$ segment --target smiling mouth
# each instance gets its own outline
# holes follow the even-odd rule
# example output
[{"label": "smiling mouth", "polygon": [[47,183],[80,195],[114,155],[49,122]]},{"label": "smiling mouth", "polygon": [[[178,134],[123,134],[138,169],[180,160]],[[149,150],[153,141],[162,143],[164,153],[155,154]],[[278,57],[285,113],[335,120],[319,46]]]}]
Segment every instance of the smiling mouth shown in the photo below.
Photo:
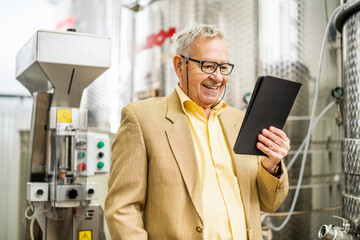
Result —
[{"label": "smiling mouth", "polygon": [[209,89],[214,90],[216,90],[220,87],[218,86],[214,86],[206,85],[202,84],[203,86]]}]

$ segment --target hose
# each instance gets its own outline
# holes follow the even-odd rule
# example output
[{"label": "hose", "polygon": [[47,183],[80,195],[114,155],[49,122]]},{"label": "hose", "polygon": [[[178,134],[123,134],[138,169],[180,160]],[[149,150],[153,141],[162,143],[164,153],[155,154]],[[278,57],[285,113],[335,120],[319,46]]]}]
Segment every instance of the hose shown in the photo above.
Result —
[{"label": "hose", "polygon": [[306,141],[308,141],[308,137],[309,139],[313,131],[316,127],[319,122],[322,118],[327,112],[328,111],[336,104],[336,101],[333,101],[325,107],[318,117],[314,123],[311,127],[310,131],[310,135],[308,134],[303,141],[299,148],[295,153],[291,160],[286,167],[288,171],[289,170],[290,170],[293,164],[294,164],[305,145]]}]

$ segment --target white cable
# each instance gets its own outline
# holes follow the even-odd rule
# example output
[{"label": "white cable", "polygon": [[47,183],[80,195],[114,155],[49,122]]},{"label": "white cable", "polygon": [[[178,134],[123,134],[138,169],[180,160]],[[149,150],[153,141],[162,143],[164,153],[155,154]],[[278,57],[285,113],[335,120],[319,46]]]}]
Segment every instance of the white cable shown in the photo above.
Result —
[{"label": "white cable", "polygon": [[[32,204],[30,201],[29,204],[26,209],[25,212],[25,217],[30,220],[31,220],[35,217],[36,209]],[[28,214],[29,210],[32,210],[33,213],[30,217]]]},{"label": "white cable", "polygon": [[30,236],[31,240],[32,240],[36,239],[34,237],[34,233],[33,229],[35,220],[36,218],[35,217],[33,218],[32,219],[30,223]]},{"label": "white cable", "polygon": [[[36,218],[39,214],[47,212],[47,210],[45,209],[38,210],[40,209],[38,208],[36,203],[35,206],[34,206],[32,202],[28,201],[28,205],[25,211],[25,216],[28,220],[32,220],[30,222],[30,236],[31,240],[34,240],[34,233],[33,229],[34,227],[34,223],[36,219]],[[33,213],[30,217],[28,214],[29,210],[32,210]]]},{"label": "white cable", "polygon": [[304,139],[298,150],[295,153],[288,165],[286,166],[287,170],[291,170],[290,169],[297,159],[297,158],[301,152],[305,145],[305,143],[307,140],[311,135],[313,131],[319,122],[326,113],[329,110],[335,105],[336,101],[333,101],[325,107],[312,126],[310,130],[310,135],[308,134]]},{"label": "white cable", "polygon": [[35,211],[31,220],[30,225],[30,236],[31,240],[32,240],[36,239],[34,237],[34,223],[38,215],[41,215],[39,214],[44,213],[48,211],[49,210],[44,209],[38,210],[37,206],[36,208],[35,206]]},{"label": "white cable", "polygon": [[263,223],[263,222],[269,215],[269,213],[263,213],[261,216],[261,223]]},{"label": "white cable", "polygon": [[275,231],[279,231],[283,229],[290,219],[295,207],[298,197],[303,177],[306,162],[306,158],[308,150],[310,140],[310,136],[312,131],[313,123],[318,99],[319,91],[319,85],[323,58],[325,45],[329,30],[333,20],[338,11],[348,5],[346,4],[338,6],[331,16],[330,20],[329,21],[325,30],[322,46],[320,55],[319,64],[318,74],[317,76],[315,92],[314,101],[311,114],[309,126],[307,135],[305,143],[305,147],[302,160],[298,181],[294,197],[288,215],[279,227],[275,226],[270,222],[271,228]]}]

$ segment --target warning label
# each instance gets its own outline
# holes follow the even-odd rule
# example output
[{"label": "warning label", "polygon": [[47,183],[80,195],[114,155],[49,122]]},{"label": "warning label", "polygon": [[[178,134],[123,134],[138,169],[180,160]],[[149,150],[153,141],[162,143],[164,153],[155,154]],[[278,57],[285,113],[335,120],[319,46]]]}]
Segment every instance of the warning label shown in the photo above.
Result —
[{"label": "warning label", "polygon": [[91,240],[92,238],[92,232],[91,230],[87,230],[85,231],[79,231],[79,238],[77,239],[82,240]]},{"label": "warning label", "polygon": [[71,109],[57,109],[57,122],[64,122],[71,123]]}]

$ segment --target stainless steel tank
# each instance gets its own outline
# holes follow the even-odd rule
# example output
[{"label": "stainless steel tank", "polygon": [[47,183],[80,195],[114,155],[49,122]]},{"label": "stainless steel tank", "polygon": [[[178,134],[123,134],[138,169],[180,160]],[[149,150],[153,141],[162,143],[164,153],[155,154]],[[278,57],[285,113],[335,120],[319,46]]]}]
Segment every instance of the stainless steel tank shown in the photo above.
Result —
[{"label": "stainless steel tank", "polygon": [[360,56],[359,48],[360,36],[359,32],[360,16],[360,10],[347,17],[344,22],[342,27],[343,61],[343,70],[344,100],[344,115],[345,137],[342,141],[342,158],[343,170],[345,174],[345,187],[342,195],[343,203],[343,217],[349,220],[353,228],[356,232],[360,232],[360,158],[360,119],[359,115],[360,109]]}]

